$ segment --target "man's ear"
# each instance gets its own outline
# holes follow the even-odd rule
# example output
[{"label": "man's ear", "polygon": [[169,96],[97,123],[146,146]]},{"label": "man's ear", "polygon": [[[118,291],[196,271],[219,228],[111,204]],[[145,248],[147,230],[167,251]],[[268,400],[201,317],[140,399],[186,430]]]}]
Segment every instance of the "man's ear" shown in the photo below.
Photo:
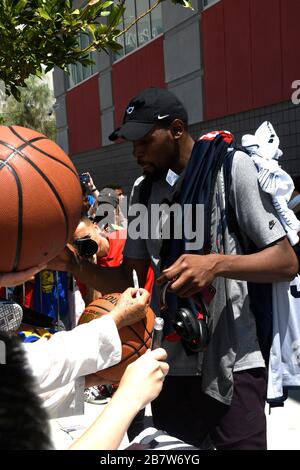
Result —
[{"label": "man's ear", "polygon": [[171,123],[170,128],[170,129],[174,138],[175,139],[177,140],[181,138],[185,131],[185,126],[182,120],[180,119],[176,119]]}]

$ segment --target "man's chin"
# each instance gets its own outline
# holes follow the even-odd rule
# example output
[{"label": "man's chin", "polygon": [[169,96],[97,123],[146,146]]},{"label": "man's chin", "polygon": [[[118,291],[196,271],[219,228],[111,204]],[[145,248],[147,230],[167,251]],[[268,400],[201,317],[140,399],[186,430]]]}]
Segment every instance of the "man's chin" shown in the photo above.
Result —
[{"label": "man's chin", "polygon": [[149,165],[146,165],[142,167],[142,169],[143,175],[147,176],[151,176],[154,172],[155,174],[155,168]]}]

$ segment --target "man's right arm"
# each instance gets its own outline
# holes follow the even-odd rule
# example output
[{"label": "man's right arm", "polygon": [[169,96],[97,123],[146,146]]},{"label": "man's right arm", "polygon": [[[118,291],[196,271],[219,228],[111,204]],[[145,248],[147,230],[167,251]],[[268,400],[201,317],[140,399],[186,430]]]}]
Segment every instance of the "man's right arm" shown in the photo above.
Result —
[{"label": "man's right arm", "polygon": [[[128,231],[126,243],[124,249],[124,258],[121,266],[117,267],[102,267],[92,263],[85,259],[79,257],[71,247],[67,246],[61,254],[48,264],[48,269],[71,272],[76,278],[104,294],[115,292],[122,292],[127,288],[133,285],[132,270],[135,269],[137,273],[139,282],[139,287],[144,287],[146,282],[147,275],[150,264],[150,260],[144,239],[130,239],[130,231]],[[140,187],[144,177],[140,177],[135,182],[133,186],[130,198],[130,207],[140,201]],[[131,214],[129,209],[128,218],[128,225],[135,216]]]},{"label": "man's right arm", "polygon": [[67,246],[62,253],[53,260],[47,264],[47,268],[52,270],[65,271],[69,272],[77,279],[99,291],[103,294],[114,292],[122,292],[127,288],[133,286],[132,270],[135,269],[137,273],[140,287],[144,287],[150,262],[150,259],[137,259],[124,257],[122,265],[118,267],[102,267],[78,256],[76,253]]}]

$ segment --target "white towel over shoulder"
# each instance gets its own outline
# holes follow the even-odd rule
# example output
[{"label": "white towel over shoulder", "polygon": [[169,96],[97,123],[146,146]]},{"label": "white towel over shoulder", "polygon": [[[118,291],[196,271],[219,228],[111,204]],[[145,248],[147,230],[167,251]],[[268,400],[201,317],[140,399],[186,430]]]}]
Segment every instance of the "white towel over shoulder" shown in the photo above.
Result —
[{"label": "white towel over shoulder", "polygon": [[247,134],[242,137],[242,145],[248,152],[255,163],[258,170],[258,180],[262,190],[270,194],[272,198],[274,206],[287,233],[287,235],[292,245],[295,245],[299,240],[297,233],[300,231],[300,223],[293,212],[288,207],[288,203],[294,190],[294,186],[293,181],[289,174],[284,171],[278,164],[278,159],[282,156],[282,152],[279,148],[279,139],[271,123],[266,121],[256,130],[255,135]]}]

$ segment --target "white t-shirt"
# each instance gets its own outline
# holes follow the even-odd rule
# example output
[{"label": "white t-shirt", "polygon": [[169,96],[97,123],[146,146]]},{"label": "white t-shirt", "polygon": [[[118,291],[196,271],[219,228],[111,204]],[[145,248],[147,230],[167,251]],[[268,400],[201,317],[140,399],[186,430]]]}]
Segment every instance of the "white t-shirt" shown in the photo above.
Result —
[{"label": "white t-shirt", "polygon": [[267,399],[275,399],[283,396],[283,386],[300,386],[300,277],[298,274],[293,281],[289,282],[274,283],[272,287],[273,291],[273,341],[270,353],[268,388]]}]

